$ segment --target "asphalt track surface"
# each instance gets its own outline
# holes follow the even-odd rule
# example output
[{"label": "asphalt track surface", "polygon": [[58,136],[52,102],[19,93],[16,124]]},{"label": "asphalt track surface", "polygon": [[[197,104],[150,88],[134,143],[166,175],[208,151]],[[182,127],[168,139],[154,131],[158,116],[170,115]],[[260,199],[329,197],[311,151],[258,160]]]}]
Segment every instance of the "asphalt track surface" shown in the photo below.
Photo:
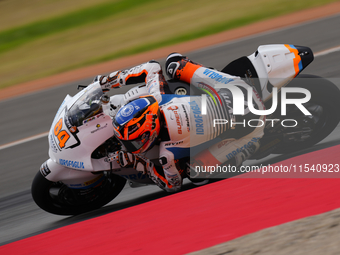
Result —
[{"label": "asphalt track surface", "polygon": [[[46,136],[0,150],[0,246],[23,238],[95,217],[162,197],[167,195],[154,186],[150,186],[133,189],[127,186],[119,196],[108,205],[96,211],[73,217],[66,217],[54,215],[44,212],[34,204],[30,194],[30,185],[41,164],[48,158],[48,144]],[[253,53],[260,44],[284,43],[308,46],[316,53],[339,46],[340,42],[340,14],[331,17],[298,25],[293,27],[277,30],[211,47],[194,52],[184,53],[190,58],[206,66],[212,66],[218,69],[222,69],[229,62],[241,56]],[[1,111],[0,116],[1,121],[0,132],[0,146],[6,144],[49,131],[50,125],[59,106],[66,94],[74,95],[77,91],[76,84],[88,84],[91,79],[81,81],[11,99],[0,101],[0,107]],[[340,87],[339,77],[340,65],[340,50],[324,55],[318,55],[314,61],[303,73],[314,74],[330,79]],[[260,161],[264,163],[273,163],[300,154],[340,144],[340,126],[327,138],[319,144],[305,151],[289,155],[276,155]],[[193,188],[192,184],[186,184],[185,189]],[[158,60],[163,65],[165,60]],[[123,93],[122,89],[114,92]],[[258,162],[246,162],[256,164],[260,162]],[[130,217],[127,221],[134,221]]]}]

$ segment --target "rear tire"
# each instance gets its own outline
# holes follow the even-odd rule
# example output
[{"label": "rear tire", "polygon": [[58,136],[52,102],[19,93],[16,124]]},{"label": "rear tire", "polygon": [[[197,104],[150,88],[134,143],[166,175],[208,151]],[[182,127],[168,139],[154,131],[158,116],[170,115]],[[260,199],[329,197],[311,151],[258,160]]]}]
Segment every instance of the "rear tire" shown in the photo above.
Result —
[{"label": "rear tire", "polygon": [[182,95],[190,95],[190,85],[181,81],[177,80],[169,80],[167,81],[171,94]]},{"label": "rear tire", "polygon": [[[110,202],[112,200],[119,194],[124,187],[126,182],[124,178],[115,175],[107,176],[101,184],[98,187],[91,189],[90,197],[88,193],[84,195],[79,194],[78,190],[71,189],[59,182],[53,182],[46,179],[39,171],[34,178],[31,189],[32,196],[36,204],[42,209],[50,213],[60,215],[75,215],[91,211],[99,208]],[[52,193],[54,188],[57,192]]]},{"label": "rear tire", "polygon": [[[339,112],[340,106],[340,90],[330,81],[320,77],[312,75],[300,75],[286,86],[288,87],[294,87],[305,88],[311,92],[311,100],[303,105],[313,114],[313,129],[309,135],[309,137],[302,141],[284,141],[274,150],[273,154],[284,154],[298,151],[313,146],[328,136],[337,126],[340,120],[340,116]],[[287,112],[286,119],[304,118],[302,112],[296,108]],[[293,96],[289,93],[289,98],[299,97],[297,95]]]},{"label": "rear tire", "polygon": [[174,94],[179,95],[188,95],[189,94],[186,88],[182,87],[179,87],[175,89]]}]

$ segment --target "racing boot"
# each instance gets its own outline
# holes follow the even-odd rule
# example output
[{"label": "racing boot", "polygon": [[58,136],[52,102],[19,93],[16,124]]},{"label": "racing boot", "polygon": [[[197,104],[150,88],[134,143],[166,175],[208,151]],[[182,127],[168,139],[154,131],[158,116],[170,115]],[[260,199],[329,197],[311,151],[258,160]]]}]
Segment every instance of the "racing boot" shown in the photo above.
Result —
[{"label": "racing boot", "polygon": [[180,80],[185,82],[190,83],[192,77],[195,72],[198,68],[202,67],[202,65],[193,62],[184,56],[179,53],[172,53],[167,57],[165,66],[166,72],[169,78],[174,79]]},{"label": "racing boot", "polygon": [[193,184],[197,186],[201,186],[206,184],[209,183],[209,182],[208,178],[210,178],[209,173],[204,173],[204,174],[198,171],[196,167],[202,167],[199,165],[195,163],[197,162],[187,162],[187,166],[186,173],[187,177]]}]

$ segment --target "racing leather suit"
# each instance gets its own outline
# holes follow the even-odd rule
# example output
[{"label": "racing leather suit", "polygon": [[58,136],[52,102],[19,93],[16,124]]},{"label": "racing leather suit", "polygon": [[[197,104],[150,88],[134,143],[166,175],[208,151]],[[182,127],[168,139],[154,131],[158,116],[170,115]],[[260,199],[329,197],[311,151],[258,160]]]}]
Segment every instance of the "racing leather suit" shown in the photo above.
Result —
[{"label": "racing leather suit", "polygon": [[[228,87],[238,85],[246,95],[248,85],[238,77],[233,76],[201,66],[184,57],[178,57],[175,62],[167,63],[167,74],[173,78],[183,81],[209,92],[211,96],[206,98],[207,113],[202,115],[202,96],[181,96],[170,94],[168,86],[159,63],[155,61],[151,61],[124,71],[116,71],[107,76],[98,77],[104,91],[109,89],[145,81],[147,89],[147,94],[154,96],[158,102],[165,121],[164,130],[166,134],[161,140],[159,147],[159,159],[162,169],[158,168],[144,158],[149,176],[155,183],[163,189],[170,192],[178,191],[181,187],[183,178],[187,170],[182,164],[181,159],[190,157],[191,162],[190,167],[209,165],[221,165],[232,158],[236,159],[236,164],[239,165],[257,149],[256,143],[263,135],[263,127],[245,127],[246,119],[257,119],[264,120],[264,116],[254,115],[248,112],[243,116],[236,116],[232,115],[233,97]],[[255,90],[253,96],[253,103],[257,109],[264,110],[264,105]],[[125,94],[122,104],[125,104],[144,95],[137,95]],[[228,124],[213,126],[214,119],[228,120]],[[130,161],[137,157],[139,162],[143,155],[124,155]],[[233,121],[237,125],[230,125]],[[133,164],[138,171],[137,164]],[[193,153],[190,151],[198,151]]]}]

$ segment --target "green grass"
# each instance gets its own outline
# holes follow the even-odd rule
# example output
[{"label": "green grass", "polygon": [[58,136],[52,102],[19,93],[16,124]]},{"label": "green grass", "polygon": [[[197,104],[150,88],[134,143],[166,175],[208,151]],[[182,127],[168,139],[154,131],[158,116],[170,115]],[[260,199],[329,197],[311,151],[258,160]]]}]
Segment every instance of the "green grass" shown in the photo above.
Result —
[{"label": "green grass", "polygon": [[36,22],[0,32],[0,53],[7,51],[12,50],[21,45],[46,36],[57,33],[88,24],[99,21],[108,17],[113,16],[118,13],[125,12],[133,8],[137,8],[141,5],[144,5],[148,3],[158,1],[156,0],[121,0],[121,1],[110,3],[104,3],[90,8],[86,8],[53,18]]},{"label": "green grass", "polygon": [[[79,10],[66,6],[59,6],[65,8],[65,12],[58,12],[49,18],[45,16],[25,17],[26,20],[35,20],[31,23],[10,26],[7,24],[4,29],[0,30],[0,78],[0,88],[81,67],[182,42],[249,24],[258,21],[300,10],[336,1],[333,0],[245,0],[241,2],[232,0],[213,0],[209,1],[197,0],[142,0],[107,1],[102,0],[99,4],[86,0],[86,6],[79,1]],[[19,7],[22,0],[11,0]],[[38,0],[34,0],[37,8],[41,7]],[[53,3],[56,10],[58,1]],[[40,0],[49,4],[48,0]],[[2,18],[0,9],[0,24]],[[59,4],[66,4],[64,0]],[[10,6],[13,2],[7,2]]]},{"label": "green grass", "polygon": [[124,50],[89,60],[86,64],[93,64],[110,60],[125,56],[133,55],[138,53],[145,52],[151,49],[156,49],[158,48],[176,44],[176,43],[183,42],[214,34],[227,30],[243,26],[249,24],[253,23],[254,21],[258,21],[268,18],[265,16],[261,16],[256,15],[252,16],[249,16],[242,18],[230,21],[220,24],[221,23],[216,24],[212,24],[211,26],[194,31],[189,31],[188,33],[173,37],[173,38],[162,40],[152,43],[148,43]]}]

